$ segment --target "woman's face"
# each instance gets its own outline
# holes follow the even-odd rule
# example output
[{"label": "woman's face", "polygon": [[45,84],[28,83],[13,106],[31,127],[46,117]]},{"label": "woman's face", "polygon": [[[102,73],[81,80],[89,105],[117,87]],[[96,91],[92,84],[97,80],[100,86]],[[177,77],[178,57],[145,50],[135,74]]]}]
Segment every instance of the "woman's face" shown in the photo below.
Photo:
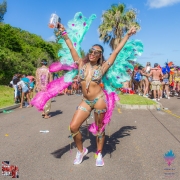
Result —
[{"label": "woman's face", "polygon": [[90,62],[97,62],[98,60],[101,56],[102,51],[100,47],[98,46],[94,46],[89,50],[89,54],[88,54]]}]

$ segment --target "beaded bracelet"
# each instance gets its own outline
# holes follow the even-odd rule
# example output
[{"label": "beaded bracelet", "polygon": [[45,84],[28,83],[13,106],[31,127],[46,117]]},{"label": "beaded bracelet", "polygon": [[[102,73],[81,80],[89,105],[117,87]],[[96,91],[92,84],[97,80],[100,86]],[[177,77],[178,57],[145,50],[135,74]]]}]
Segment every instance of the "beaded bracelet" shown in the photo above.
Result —
[{"label": "beaded bracelet", "polygon": [[68,32],[64,31],[60,34],[63,36],[67,35],[67,33]]}]

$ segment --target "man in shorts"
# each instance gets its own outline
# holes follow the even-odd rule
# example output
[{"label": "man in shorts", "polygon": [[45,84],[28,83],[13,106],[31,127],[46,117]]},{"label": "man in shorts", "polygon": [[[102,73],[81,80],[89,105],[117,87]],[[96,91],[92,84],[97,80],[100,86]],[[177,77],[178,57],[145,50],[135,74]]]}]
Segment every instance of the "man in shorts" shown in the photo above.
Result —
[{"label": "man in shorts", "polygon": [[151,89],[153,92],[154,99],[152,100],[156,101],[156,97],[157,97],[159,102],[160,98],[160,85],[161,87],[160,77],[163,76],[161,69],[158,67],[158,63],[155,63],[154,66],[154,68],[152,68],[149,74],[142,74],[147,76],[149,77],[151,76],[152,78],[151,87],[152,85]]}]

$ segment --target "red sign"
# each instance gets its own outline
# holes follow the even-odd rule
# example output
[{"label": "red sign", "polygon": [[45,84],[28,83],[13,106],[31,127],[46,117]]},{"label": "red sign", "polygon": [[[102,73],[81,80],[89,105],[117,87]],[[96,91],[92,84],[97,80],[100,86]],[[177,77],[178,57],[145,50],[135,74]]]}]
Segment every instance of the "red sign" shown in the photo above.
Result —
[{"label": "red sign", "polygon": [[12,178],[19,178],[19,168],[18,167],[14,165],[10,165],[10,162],[8,161],[2,161],[2,175],[7,176],[12,176]]}]

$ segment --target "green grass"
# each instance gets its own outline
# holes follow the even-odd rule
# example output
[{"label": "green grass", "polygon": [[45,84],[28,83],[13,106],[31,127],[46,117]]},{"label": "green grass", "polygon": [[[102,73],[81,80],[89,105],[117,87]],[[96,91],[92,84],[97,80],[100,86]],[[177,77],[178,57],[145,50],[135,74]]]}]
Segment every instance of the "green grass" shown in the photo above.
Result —
[{"label": "green grass", "polygon": [[119,95],[120,99],[120,103],[122,104],[137,105],[153,105],[157,103],[155,102],[150,99],[137,95],[133,95],[123,94],[124,95]]},{"label": "green grass", "polygon": [[14,89],[7,86],[0,85],[0,108],[6,107],[14,104]]}]

